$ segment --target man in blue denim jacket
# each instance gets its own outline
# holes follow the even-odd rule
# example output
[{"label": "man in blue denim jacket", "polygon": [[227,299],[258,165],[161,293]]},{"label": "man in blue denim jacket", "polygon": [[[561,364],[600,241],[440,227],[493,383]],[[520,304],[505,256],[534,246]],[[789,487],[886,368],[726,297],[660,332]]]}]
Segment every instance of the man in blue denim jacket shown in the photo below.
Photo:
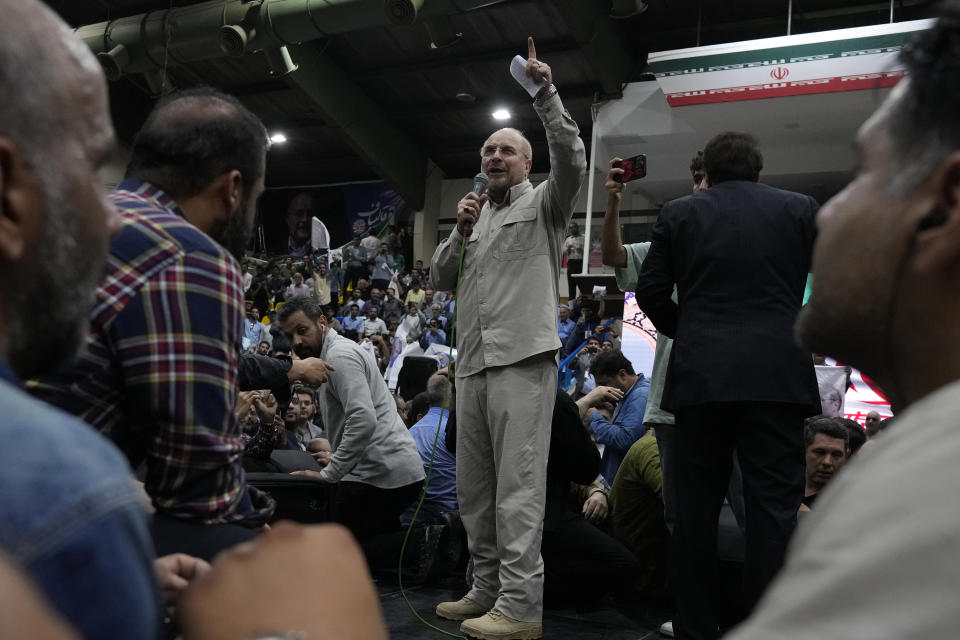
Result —
[{"label": "man in blue denim jacket", "polygon": [[630,448],[646,431],[643,420],[650,388],[650,380],[642,374],[635,373],[631,363],[619,350],[601,351],[591,365],[590,371],[599,387],[611,387],[619,398],[615,411],[608,417],[592,407],[589,411],[589,424],[597,443],[604,445],[600,470],[608,486],[612,485],[620,464]]},{"label": "man in blue denim jacket", "polygon": [[26,395],[19,380],[51,370],[75,355],[86,333],[89,305],[103,269],[109,239],[120,220],[106,201],[96,172],[112,153],[114,139],[107,103],[107,87],[98,63],[79,39],[44,5],[34,0],[0,0],[0,91],[5,97],[0,106],[0,408],[0,550],[38,585],[55,609],[87,639],[155,638],[160,626],[160,603],[153,562],[153,551],[140,498],[122,453],[81,421]]}]

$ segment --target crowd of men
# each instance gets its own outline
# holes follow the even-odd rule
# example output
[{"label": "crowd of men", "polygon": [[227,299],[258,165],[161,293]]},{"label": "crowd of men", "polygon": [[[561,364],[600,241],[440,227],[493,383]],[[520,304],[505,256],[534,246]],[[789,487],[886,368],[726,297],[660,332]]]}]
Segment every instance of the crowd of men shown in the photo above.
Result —
[{"label": "crowd of men", "polygon": [[[368,572],[398,561],[401,523],[423,516],[421,555],[437,556],[436,530],[465,545],[471,561],[466,595],[435,608],[469,636],[493,640],[540,638],[544,604],[604,596],[672,596],[676,614],[660,631],[690,640],[719,638],[950,637],[958,623],[955,600],[960,521],[951,504],[960,484],[953,462],[960,451],[954,416],[960,400],[960,125],[960,2],[947,2],[938,21],[901,51],[909,73],[857,133],[861,164],[851,184],[821,208],[811,197],[763,185],[760,145],[750,133],[722,132],[710,139],[691,165],[694,192],[664,204],[649,242],[623,245],[620,237],[621,169],[610,159],[602,256],[660,333],[650,376],[636,370],[620,349],[618,324],[596,318],[569,283],[570,304],[558,308],[560,264],[583,260],[583,242],[570,220],[586,168],[584,144],[530,38],[524,83],[544,128],[552,166],[546,181],[531,184],[532,146],[519,130],[491,133],[479,151],[489,188],[459,200],[456,226],[425,265],[398,268],[391,242],[357,236],[343,251],[343,267],[301,252],[305,232],[294,214],[289,246],[304,258],[241,272],[264,182],[269,141],[263,123],[234,97],[203,87],[162,98],[134,139],[124,182],[106,196],[96,175],[115,147],[104,76],[87,47],[37,0],[0,0],[0,83],[7,98],[0,105],[0,437],[0,634],[6,637],[160,638],[167,612],[184,638],[388,637]],[[823,408],[814,373],[814,350],[859,367],[885,390],[898,417],[891,429],[871,413],[865,429]],[[276,501],[247,480],[283,449],[300,452],[311,466],[294,473],[328,501],[330,525],[275,524]],[[396,356],[454,342],[458,356],[451,366],[424,377],[421,393],[406,399],[393,394],[383,373]],[[718,570],[719,521],[729,507],[745,551],[737,585]],[[570,389],[558,389],[558,357],[568,355],[577,375]],[[726,612],[720,601],[728,590],[739,593],[743,611]],[[810,303],[801,306],[808,273],[813,276]]]}]

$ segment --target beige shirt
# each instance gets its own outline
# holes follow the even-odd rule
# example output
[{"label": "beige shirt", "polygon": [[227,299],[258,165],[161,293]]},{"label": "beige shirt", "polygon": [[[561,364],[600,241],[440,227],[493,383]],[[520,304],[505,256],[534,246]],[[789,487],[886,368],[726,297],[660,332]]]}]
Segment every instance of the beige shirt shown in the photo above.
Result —
[{"label": "beige shirt", "polygon": [[[534,106],[544,125],[549,147],[551,171],[546,181],[535,187],[527,180],[510,188],[502,204],[486,203],[467,244],[456,308],[458,358],[456,372],[458,378],[475,374],[488,367],[509,365],[535,355],[560,349],[556,324],[557,286],[564,236],[586,169],[585,151],[576,123],[564,109],[557,94]],[[433,256],[430,273],[436,290],[452,290],[456,287],[462,236],[455,228],[448,238],[443,240]]]},{"label": "beige shirt", "polygon": [[359,345],[339,335],[334,330],[328,330],[319,356],[334,368],[327,381],[318,388],[318,409],[333,451],[332,459],[320,473],[323,480],[330,482],[346,481],[359,482],[386,489],[401,487],[425,478],[422,462],[413,439],[397,412],[396,404],[376,363]]}]

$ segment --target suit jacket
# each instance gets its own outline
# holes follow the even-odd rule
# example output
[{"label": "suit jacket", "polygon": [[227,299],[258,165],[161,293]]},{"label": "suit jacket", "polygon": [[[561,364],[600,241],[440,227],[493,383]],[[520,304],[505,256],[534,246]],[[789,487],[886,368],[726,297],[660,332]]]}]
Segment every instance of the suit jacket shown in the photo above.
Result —
[{"label": "suit jacket", "polygon": [[[821,410],[811,355],[795,343],[793,325],[801,304],[816,232],[814,219],[819,205],[811,197],[747,181],[729,181],[665,204],[653,229],[651,247],[641,269],[636,290],[637,303],[662,333],[675,339],[666,380],[662,406],[672,411],[688,406],[716,402],[769,401],[806,405],[812,414]],[[677,304],[670,299],[675,282],[678,292]]]}]

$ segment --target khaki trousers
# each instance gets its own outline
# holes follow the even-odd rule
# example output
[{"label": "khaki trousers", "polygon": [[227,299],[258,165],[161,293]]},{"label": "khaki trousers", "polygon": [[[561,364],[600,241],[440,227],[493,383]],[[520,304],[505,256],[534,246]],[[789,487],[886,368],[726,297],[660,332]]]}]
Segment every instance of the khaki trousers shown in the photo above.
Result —
[{"label": "khaki trousers", "polygon": [[540,622],[542,618],[543,588],[543,563],[540,555],[545,499],[547,462],[558,372],[554,353],[546,353],[503,367],[494,367],[457,380],[457,490],[461,517],[467,533],[469,549],[474,562],[473,586],[467,596],[484,606],[497,609],[509,617],[526,622]]}]

